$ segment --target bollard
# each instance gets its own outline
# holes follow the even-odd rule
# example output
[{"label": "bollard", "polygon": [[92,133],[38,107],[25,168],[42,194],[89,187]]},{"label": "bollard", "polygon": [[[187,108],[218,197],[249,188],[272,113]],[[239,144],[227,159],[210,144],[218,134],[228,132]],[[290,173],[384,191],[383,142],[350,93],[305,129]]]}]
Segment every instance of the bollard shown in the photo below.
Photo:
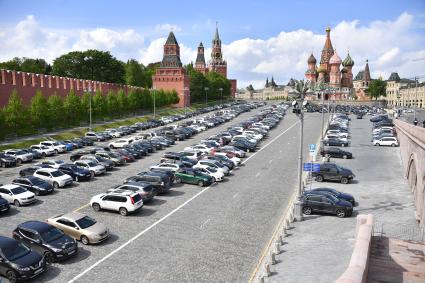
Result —
[{"label": "bollard", "polygon": [[292,211],[289,215],[289,219],[290,223],[293,223],[295,219],[294,216],[293,212]]},{"label": "bollard", "polygon": [[265,283],[265,278],[262,274],[261,276],[260,274],[258,282],[261,283]]},{"label": "bollard", "polygon": [[270,267],[269,263],[265,263],[265,272],[267,277],[270,277],[271,275]]},{"label": "bollard", "polygon": [[275,250],[276,254],[279,254],[281,250],[280,249],[280,244],[277,242],[275,242]]},{"label": "bollard", "polygon": [[287,231],[285,225],[282,230],[282,236],[285,237],[287,236]]},{"label": "bollard", "polygon": [[270,253],[271,260],[271,264],[274,265],[276,264],[276,255],[272,250]]},{"label": "bollard", "polygon": [[279,243],[282,245],[284,244],[284,242],[283,235],[279,235],[278,238]]}]

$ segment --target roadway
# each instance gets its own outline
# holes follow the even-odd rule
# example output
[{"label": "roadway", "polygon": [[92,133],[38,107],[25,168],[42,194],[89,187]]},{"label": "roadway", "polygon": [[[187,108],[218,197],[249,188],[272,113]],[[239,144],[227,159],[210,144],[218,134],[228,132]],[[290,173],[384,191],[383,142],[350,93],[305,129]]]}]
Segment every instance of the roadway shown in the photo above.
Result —
[{"label": "roadway", "polygon": [[[160,151],[124,167],[118,168],[104,176],[90,182],[75,183],[72,187],[61,189],[52,195],[41,197],[37,204],[12,210],[9,215],[1,216],[0,235],[9,235],[18,223],[32,219],[43,220],[57,214],[74,210],[78,210],[106,224],[110,229],[112,234],[109,240],[97,246],[80,246],[79,255],[60,264],[54,264],[42,275],[34,281],[41,282],[66,282],[72,280],[76,282],[115,282],[120,281],[155,282],[186,281],[201,282],[246,282],[258,260],[263,248],[269,239],[279,218],[286,207],[288,200],[296,185],[297,173],[299,122],[297,117],[291,113],[287,115],[275,129],[270,132],[270,137],[262,143],[260,150],[246,158],[243,165],[223,182],[204,188],[191,185],[175,185],[169,194],[157,196],[151,204],[147,204],[136,214],[125,217],[109,212],[96,213],[91,208],[86,206],[91,196],[99,193],[157,162],[164,151]],[[228,123],[201,133],[189,140],[179,142],[169,150],[176,151],[209,136],[251,116],[258,110],[242,114]],[[307,114],[305,129],[305,153],[308,143],[316,143],[320,133],[321,114]],[[10,168],[0,172],[0,183],[7,183],[17,175],[18,168]],[[57,158],[66,159],[70,157],[64,155]]]}]

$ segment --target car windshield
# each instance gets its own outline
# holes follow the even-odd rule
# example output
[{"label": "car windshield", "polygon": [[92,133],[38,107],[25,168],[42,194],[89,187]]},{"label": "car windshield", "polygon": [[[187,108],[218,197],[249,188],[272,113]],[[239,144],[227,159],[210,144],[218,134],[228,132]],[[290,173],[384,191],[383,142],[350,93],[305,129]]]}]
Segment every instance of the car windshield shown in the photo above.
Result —
[{"label": "car windshield", "polygon": [[21,187],[16,187],[12,189],[11,188],[11,192],[15,195],[19,194],[27,192],[25,191],[27,190]]},{"label": "car windshield", "polygon": [[93,219],[87,216],[84,216],[84,217],[77,220],[76,221],[77,225],[82,229],[85,229],[92,226],[96,224],[96,221]]},{"label": "car windshield", "polygon": [[17,153],[15,154],[19,155],[26,154],[26,152],[22,150],[19,150],[15,152]]},{"label": "car windshield", "polygon": [[44,181],[42,179],[35,177],[29,176],[32,178],[28,178],[29,182],[30,180],[32,184],[35,185],[39,185],[44,184]]},{"label": "car windshield", "polygon": [[48,147],[43,145],[42,147],[41,145],[41,149],[48,149]]},{"label": "car windshield", "polygon": [[113,158],[118,158],[118,155],[117,155],[113,153],[109,153],[109,156]]},{"label": "car windshield", "polygon": [[42,232],[40,235],[44,242],[48,243],[56,240],[62,237],[64,234],[62,231],[56,228],[52,227],[50,230]]},{"label": "car windshield", "polygon": [[213,173],[217,172],[217,169],[212,167],[208,167],[207,169],[208,171]]},{"label": "car windshield", "polygon": [[97,166],[97,164],[91,161],[89,162],[86,163],[86,164],[91,167]]},{"label": "car windshield", "polygon": [[65,175],[60,171],[53,171],[49,173],[54,177],[59,177]]},{"label": "car windshield", "polygon": [[22,257],[30,253],[31,250],[27,247],[24,245],[20,243],[17,243],[13,245],[9,245],[5,247],[1,250],[3,254],[6,259],[13,262],[13,261]]},{"label": "car windshield", "polygon": [[52,145],[56,146],[60,145],[56,142],[52,143]]}]

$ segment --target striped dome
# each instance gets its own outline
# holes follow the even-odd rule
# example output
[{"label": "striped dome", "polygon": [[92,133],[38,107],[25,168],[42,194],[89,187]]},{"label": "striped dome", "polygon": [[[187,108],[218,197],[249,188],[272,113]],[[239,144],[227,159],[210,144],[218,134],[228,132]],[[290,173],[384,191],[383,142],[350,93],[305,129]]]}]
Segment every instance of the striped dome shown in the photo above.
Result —
[{"label": "striped dome", "polygon": [[342,62],[341,58],[338,55],[336,51],[334,51],[334,55],[330,58],[329,64],[341,64]]}]

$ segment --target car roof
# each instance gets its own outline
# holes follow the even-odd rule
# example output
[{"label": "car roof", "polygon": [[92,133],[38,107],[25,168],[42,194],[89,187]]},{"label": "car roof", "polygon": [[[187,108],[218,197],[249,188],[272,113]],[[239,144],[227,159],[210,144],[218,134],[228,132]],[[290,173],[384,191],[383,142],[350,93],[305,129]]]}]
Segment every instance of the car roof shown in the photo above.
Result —
[{"label": "car roof", "polygon": [[25,228],[38,231],[38,232],[47,231],[51,229],[53,227],[49,224],[44,222],[33,220],[29,221],[27,221],[22,223],[18,225],[18,228]]},{"label": "car roof", "polygon": [[86,216],[87,215],[81,214],[83,213],[73,212],[68,212],[70,213],[62,214],[58,215],[51,218],[66,218],[70,220],[74,220],[74,221],[82,218]]},{"label": "car roof", "polygon": [[128,185],[132,186],[143,187],[151,186],[151,184],[147,182],[141,181],[133,181],[129,182],[123,185]]},{"label": "car roof", "polygon": [[5,184],[6,185],[2,185],[0,188],[9,189],[14,189],[12,188],[20,187],[19,185],[13,184]]},{"label": "car roof", "polygon": [[41,169],[37,169],[37,171],[49,172],[49,173],[53,172],[58,171],[57,169],[53,168],[39,168]]},{"label": "car roof", "polygon": [[7,237],[3,236],[0,236],[0,249],[10,247],[10,246],[15,244],[15,246],[18,242],[18,241],[12,238]]}]

